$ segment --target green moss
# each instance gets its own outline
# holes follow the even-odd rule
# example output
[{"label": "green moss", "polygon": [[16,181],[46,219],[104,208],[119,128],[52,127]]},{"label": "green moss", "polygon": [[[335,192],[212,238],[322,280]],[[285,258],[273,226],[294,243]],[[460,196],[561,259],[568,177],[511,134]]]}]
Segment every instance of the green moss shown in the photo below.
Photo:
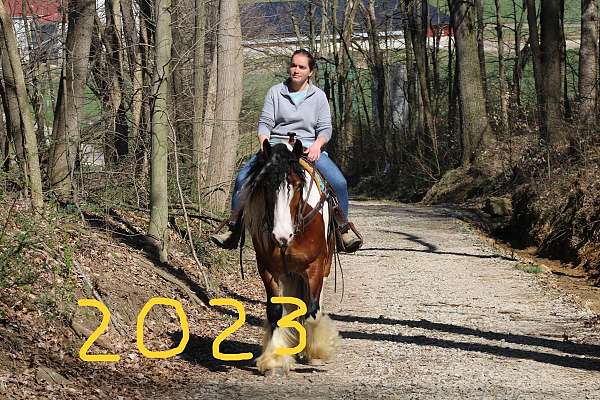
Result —
[{"label": "green moss", "polygon": [[536,274],[542,272],[543,272],[543,268],[539,265],[534,263],[526,263],[520,262],[515,265],[514,268],[525,272],[530,273]]}]

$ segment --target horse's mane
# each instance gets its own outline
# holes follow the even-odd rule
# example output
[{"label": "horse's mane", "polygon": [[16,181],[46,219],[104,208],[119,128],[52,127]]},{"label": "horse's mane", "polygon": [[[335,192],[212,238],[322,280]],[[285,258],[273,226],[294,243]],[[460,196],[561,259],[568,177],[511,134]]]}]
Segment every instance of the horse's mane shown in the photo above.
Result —
[{"label": "horse's mane", "polygon": [[244,223],[251,234],[257,234],[263,231],[270,232],[273,227],[273,210],[275,205],[276,195],[279,188],[284,181],[292,169],[301,179],[304,186],[304,171],[298,160],[297,156],[284,144],[275,144],[266,155],[264,151],[258,153],[256,160],[249,173],[245,186],[245,200]]}]

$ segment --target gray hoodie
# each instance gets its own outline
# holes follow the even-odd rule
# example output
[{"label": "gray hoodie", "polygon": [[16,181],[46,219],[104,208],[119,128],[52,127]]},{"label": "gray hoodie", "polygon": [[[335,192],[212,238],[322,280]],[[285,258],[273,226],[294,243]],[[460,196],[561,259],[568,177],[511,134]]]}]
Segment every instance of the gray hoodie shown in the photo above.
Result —
[{"label": "gray hoodie", "polygon": [[270,142],[287,141],[289,132],[295,132],[305,147],[310,147],[319,135],[329,142],[332,135],[331,115],[328,101],[324,92],[319,88],[309,83],[306,96],[299,104],[295,105],[290,96],[287,84],[284,82],[271,87],[266,96],[263,108],[259,118],[258,135],[267,135]]}]

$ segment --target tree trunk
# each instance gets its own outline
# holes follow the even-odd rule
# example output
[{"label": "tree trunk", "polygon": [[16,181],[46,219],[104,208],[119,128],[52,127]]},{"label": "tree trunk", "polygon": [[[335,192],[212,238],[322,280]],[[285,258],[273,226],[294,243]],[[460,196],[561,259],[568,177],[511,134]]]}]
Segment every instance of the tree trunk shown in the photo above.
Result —
[{"label": "tree trunk", "polygon": [[317,55],[316,34],[316,21],[315,17],[316,13],[316,4],[312,1],[307,1],[307,11],[309,27],[308,39],[309,41],[309,48],[311,53]]},{"label": "tree trunk", "polygon": [[215,48],[210,64],[208,76],[208,81],[206,99],[206,103],[204,115],[204,134],[202,148],[202,164],[201,168],[202,180],[206,186],[208,170],[209,172],[208,164],[210,156],[212,138],[216,123],[215,116],[217,97],[217,91],[218,59]]},{"label": "tree trunk", "polygon": [[[27,49],[31,79],[28,90],[34,111],[36,123],[36,136],[38,143],[45,143],[45,131],[46,125],[44,115],[44,95],[43,91],[44,85],[37,79],[40,71],[38,59],[38,51],[34,50],[34,46],[31,33],[33,32],[28,18],[24,18],[22,19],[24,26],[25,34],[28,50]],[[23,15],[28,15],[27,2],[22,2],[22,11]]]},{"label": "tree trunk", "polygon": [[580,105],[579,118],[584,125],[591,126],[597,121],[598,115],[597,107],[598,93],[597,87],[598,83],[598,13],[596,0],[582,0],[581,5],[581,41],[579,59],[579,80],[578,85]]},{"label": "tree trunk", "polygon": [[483,0],[474,0],[475,2],[477,25],[477,46],[479,59],[480,73],[484,95],[486,98],[486,107],[489,108],[489,103],[487,87],[488,87],[487,82],[486,64],[485,55],[484,43],[485,37],[484,38],[485,28],[483,18]]},{"label": "tree trunk", "polygon": [[0,35],[2,35],[1,44],[2,71],[4,80],[5,92],[6,97],[5,102],[5,111],[8,135],[12,138],[13,144],[15,151],[17,162],[21,167],[24,173],[26,172],[25,163],[25,152],[23,134],[21,127],[21,118],[17,96],[15,81],[13,74],[3,33],[0,30]]},{"label": "tree trunk", "polygon": [[183,25],[184,15],[189,13],[187,7],[186,0],[172,0],[172,37],[173,41],[172,48],[172,78],[170,81],[172,94],[171,99],[172,105],[172,109],[171,113],[173,126],[175,130],[180,137],[191,137],[193,130],[193,124],[186,120],[189,115],[188,107],[185,102],[185,97],[186,85],[193,77],[188,74],[189,65],[186,65],[189,59],[188,53],[190,49],[189,44],[186,43]]},{"label": "tree trunk", "polygon": [[171,68],[170,64],[171,58],[172,37],[171,26],[171,0],[156,0],[155,7],[156,14],[155,57],[154,81],[153,92],[155,96],[152,118],[151,172],[150,209],[150,220],[148,234],[155,242],[157,254],[162,262],[166,262],[168,255],[168,194],[167,177],[168,173],[169,123],[168,111],[169,113],[168,98],[170,94],[168,82],[170,78]]},{"label": "tree trunk", "polygon": [[[9,162],[10,158],[9,151],[9,140],[6,123],[5,125],[4,120],[0,116],[0,169],[5,172],[8,172],[10,164]],[[4,91],[0,83],[0,92]],[[6,96],[2,96],[2,102],[4,102],[4,97]]]},{"label": "tree trunk", "polygon": [[386,79],[382,52],[380,48],[379,33],[375,12],[374,1],[369,0],[366,8],[360,3],[361,8],[367,23],[369,46],[369,54],[370,60],[369,64],[371,71],[371,77],[373,88],[371,92],[374,97],[372,114],[375,121],[378,135],[381,137],[384,151],[384,162],[390,158],[392,151],[391,145],[388,137],[390,114],[386,112],[388,108],[388,99],[386,87]]},{"label": "tree trunk", "polygon": [[195,0],[194,59],[193,63],[194,75],[194,96],[193,100],[194,110],[193,122],[192,145],[193,155],[192,159],[193,169],[193,189],[198,208],[201,204],[201,188],[203,185],[202,173],[203,151],[204,127],[204,102],[205,50],[205,0]]},{"label": "tree trunk", "polygon": [[409,113],[408,111],[408,131],[406,136],[412,142],[416,142],[417,132],[417,122],[416,124],[419,109],[415,94],[414,69],[414,63],[413,59],[414,55],[411,44],[412,41],[411,36],[411,31],[405,23],[403,31],[405,40],[405,50],[404,50],[407,73],[407,96]]},{"label": "tree trunk", "polygon": [[537,23],[535,0],[525,0],[527,11],[527,17],[529,28],[529,42],[532,54],[534,77],[536,93],[538,116],[538,121],[540,133],[540,137],[546,137],[547,131],[547,124],[544,93],[544,86],[542,73],[541,54]]},{"label": "tree trunk", "polygon": [[[335,140],[337,144],[336,148],[338,157],[337,158],[342,168],[348,169],[352,157],[349,157],[354,138],[353,131],[353,125],[352,102],[353,104],[352,88],[353,80],[349,77],[351,62],[351,54],[350,50],[353,31],[353,26],[358,7],[358,2],[354,0],[348,0],[345,6],[343,24],[340,34],[341,44],[337,72],[337,78],[340,88],[338,93],[339,103],[339,114],[340,120],[339,125],[340,129],[337,133]],[[382,135],[386,135],[387,131],[382,131]]]},{"label": "tree trunk", "polygon": [[151,138],[152,127],[153,91],[153,77],[155,61],[154,56],[154,36],[155,31],[154,10],[154,3],[150,0],[137,0],[139,7],[139,46],[141,63],[140,68],[141,98],[138,137],[136,160],[141,167],[140,173],[144,176],[148,175],[150,151],[151,145],[148,140]]},{"label": "tree trunk", "polygon": [[541,2],[540,23],[541,40],[540,44],[542,57],[541,61],[545,104],[545,112],[547,120],[547,130],[545,138],[549,144],[557,144],[565,139],[565,135],[562,131],[561,116],[561,65],[560,2],[557,0],[550,1],[546,0]]},{"label": "tree trunk", "polygon": [[69,5],[69,18],[67,38],[65,48],[65,62],[61,74],[53,127],[53,140],[50,153],[48,170],[51,187],[66,201],[72,197],[72,178],[79,149],[80,139],[80,127],[83,102],[88,71],[90,49],[91,43],[96,5],[94,0],[72,0]]},{"label": "tree trunk", "polygon": [[243,54],[241,46],[241,30],[238,0],[220,0],[220,22],[218,30],[218,61],[216,116],[216,130],[212,136],[209,164],[208,185],[211,192],[209,199],[209,205],[213,210],[222,211],[227,207],[228,190],[234,172],[239,134],[238,124],[241,104],[243,65]]},{"label": "tree trunk", "polygon": [[25,152],[27,163],[28,182],[31,193],[31,203],[33,208],[38,209],[43,208],[43,198],[41,176],[38,154],[38,149],[32,114],[32,108],[27,93],[23,71],[17,45],[16,37],[14,32],[12,23],[3,3],[4,2],[0,2],[0,24],[2,29],[7,52],[15,82],[15,86],[19,108],[21,115]]},{"label": "tree trunk", "polygon": [[508,93],[505,76],[504,51],[504,46],[501,7],[500,0],[495,0],[496,16],[496,27],[498,51],[498,70],[500,106],[500,123],[502,134],[508,133]]},{"label": "tree trunk", "polygon": [[477,158],[483,148],[494,141],[487,117],[477,46],[476,29],[473,16],[475,10],[473,0],[450,0],[452,21],[456,42],[456,53],[458,68],[460,109],[462,114],[462,139],[463,143],[462,162],[463,166],[467,166],[473,163],[477,163]]},{"label": "tree trunk", "polygon": [[206,186],[212,137],[215,125],[215,116],[217,96],[217,76],[218,72],[217,41],[217,31],[219,15],[218,2],[210,2],[206,10],[207,14],[205,35],[205,47],[209,46],[206,56],[208,59],[207,83],[205,107],[204,112],[204,133],[202,147],[202,151],[201,178],[204,185],[203,190],[205,190]]},{"label": "tree trunk", "polygon": [[[448,37],[448,52],[447,75],[448,108],[448,114],[447,125],[451,137],[459,136],[455,129],[456,123],[457,96],[455,88],[456,84],[455,84],[457,72],[453,69],[455,62],[455,52],[453,51],[452,38]],[[460,140],[456,140],[458,143]]]},{"label": "tree trunk", "polygon": [[562,102],[564,106],[564,113],[562,117],[567,121],[572,121],[572,111],[571,102],[568,93],[568,81],[567,58],[567,52],[566,37],[564,27],[564,0],[560,0],[560,13],[559,17],[560,35],[560,56],[561,84],[563,91]]},{"label": "tree trunk", "polygon": [[109,150],[105,152],[105,160],[115,163],[123,157],[127,155],[129,150],[128,145],[129,128],[127,122],[124,87],[125,81],[125,58],[124,47],[122,43],[123,31],[122,24],[120,0],[106,0],[106,18],[107,22],[105,30],[105,42],[107,50],[107,56],[108,70],[110,74],[107,96],[110,104],[110,110],[109,135],[106,148]]},{"label": "tree trunk", "polygon": [[512,0],[514,20],[514,35],[515,57],[513,68],[512,93],[511,91],[512,100],[511,102],[514,107],[520,108],[521,104],[521,90],[520,85],[522,68],[528,57],[523,57],[522,52],[529,49],[529,46],[526,41],[525,47],[521,51],[521,35],[524,15],[526,13],[522,10],[518,20],[517,17],[517,11],[516,0]]},{"label": "tree trunk", "polygon": [[438,153],[438,147],[437,132],[431,106],[431,95],[428,82],[427,61],[426,55],[427,49],[427,38],[426,25],[423,24],[422,12],[423,12],[422,2],[420,0],[414,9],[414,14],[409,10],[409,25],[412,29],[412,33],[411,38],[417,72],[417,78],[419,85],[420,95],[424,120],[425,133],[429,136],[424,140],[428,141],[436,174],[440,172],[440,167]]},{"label": "tree trunk", "polygon": [[126,45],[128,57],[131,86],[131,128],[133,139],[133,143],[139,142],[139,133],[142,103],[142,82],[143,80],[141,62],[142,63],[138,37],[136,33],[136,22],[131,0],[121,0],[121,13],[123,17],[123,28],[125,35]]},{"label": "tree trunk", "polygon": [[[329,0],[321,0],[321,19],[320,42],[319,55],[323,57],[327,57],[330,53],[329,47],[331,33],[330,32],[328,17],[329,4]],[[330,94],[326,92],[328,95]]]}]

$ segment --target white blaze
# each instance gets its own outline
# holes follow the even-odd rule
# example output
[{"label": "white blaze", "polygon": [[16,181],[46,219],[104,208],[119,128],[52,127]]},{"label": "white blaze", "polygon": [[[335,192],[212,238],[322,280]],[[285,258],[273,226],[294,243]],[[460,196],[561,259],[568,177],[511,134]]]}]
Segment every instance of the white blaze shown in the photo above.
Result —
[{"label": "white blaze", "polygon": [[280,243],[289,243],[293,237],[294,229],[290,209],[290,205],[293,194],[291,187],[287,182],[287,180],[284,180],[278,190],[274,210],[274,219],[273,234],[275,239]]}]

